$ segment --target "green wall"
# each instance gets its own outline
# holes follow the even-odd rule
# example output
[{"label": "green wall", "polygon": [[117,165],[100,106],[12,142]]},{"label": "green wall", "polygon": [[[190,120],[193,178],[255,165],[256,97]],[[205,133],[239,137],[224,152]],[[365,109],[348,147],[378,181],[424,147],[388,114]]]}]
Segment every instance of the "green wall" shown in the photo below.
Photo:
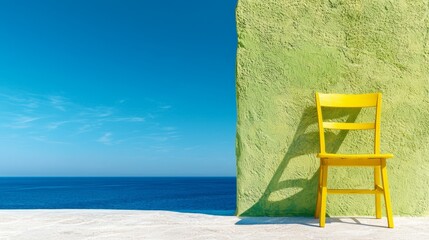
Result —
[{"label": "green wall", "polygon": [[[315,209],[318,160],[315,155],[319,150],[314,93],[318,91],[326,93],[358,93],[383,92],[382,131],[381,151],[385,153],[393,153],[396,157],[388,161],[388,170],[394,215],[429,216],[429,27],[429,10],[427,1],[417,0],[266,0],[239,0],[236,12],[238,38],[236,87],[238,112],[236,147],[237,161],[237,215],[260,216],[312,215]],[[374,195],[328,195],[327,214],[332,215],[374,215]],[[327,147],[332,152],[345,153],[372,152],[373,132],[338,131],[329,133],[328,139],[331,143]],[[329,173],[328,188],[371,188],[373,177],[371,168],[330,168]],[[366,110],[350,112],[331,112],[329,117],[352,121],[363,121],[369,118],[373,112]]]}]

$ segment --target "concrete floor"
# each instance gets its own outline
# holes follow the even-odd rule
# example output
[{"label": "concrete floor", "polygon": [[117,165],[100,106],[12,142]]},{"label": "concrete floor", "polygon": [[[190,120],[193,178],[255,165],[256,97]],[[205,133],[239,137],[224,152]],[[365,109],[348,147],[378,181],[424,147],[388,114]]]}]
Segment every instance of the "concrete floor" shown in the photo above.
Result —
[{"label": "concrete floor", "polygon": [[221,216],[193,213],[185,213],[162,211],[132,211],[110,210],[3,210],[0,213],[0,239],[41,239],[45,240],[54,239],[139,239],[171,239],[175,240],[186,239],[218,239],[222,240],[229,239],[237,240],[242,239],[271,239],[406,239],[429,239],[429,217],[394,217],[395,229],[387,229],[386,219],[377,220],[371,217],[349,217],[327,218],[326,228],[318,228],[318,221],[312,218],[295,217],[291,218],[279,218],[257,217],[240,218],[233,216]]}]

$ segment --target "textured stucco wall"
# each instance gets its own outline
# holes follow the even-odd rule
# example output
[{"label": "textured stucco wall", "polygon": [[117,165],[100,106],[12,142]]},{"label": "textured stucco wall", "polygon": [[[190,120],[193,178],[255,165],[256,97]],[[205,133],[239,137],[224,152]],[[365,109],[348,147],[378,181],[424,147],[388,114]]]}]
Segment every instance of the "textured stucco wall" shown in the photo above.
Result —
[{"label": "textured stucco wall", "polygon": [[[394,215],[429,215],[429,73],[429,10],[427,1],[417,0],[265,0],[239,0],[236,12],[238,37],[237,68],[237,96],[238,112],[237,135],[237,215],[312,215],[315,208],[318,161],[314,154],[319,151],[314,92],[351,93],[383,92],[382,129],[382,152],[395,154],[395,158],[387,162]],[[327,214],[332,215],[374,215],[374,195],[328,195]],[[372,188],[373,175],[370,168],[336,168],[329,171],[328,188]],[[344,153],[371,152],[372,133],[342,132],[332,132],[330,139],[335,141],[327,146],[331,151]],[[331,112],[331,117],[359,121],[368,117],[371,112],[362,110],[347,114],[343,112]]]}]

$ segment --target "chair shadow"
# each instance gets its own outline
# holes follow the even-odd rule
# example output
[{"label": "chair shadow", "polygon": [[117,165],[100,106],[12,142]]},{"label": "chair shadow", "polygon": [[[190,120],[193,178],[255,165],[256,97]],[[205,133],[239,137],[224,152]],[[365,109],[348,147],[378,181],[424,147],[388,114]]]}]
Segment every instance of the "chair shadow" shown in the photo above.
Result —
[{"label": "chair shadow", "polygon": [[[376,227],[383,228],[387,228],[385,223],[380,223],[380,225],[370,224],[364,223],[358,220],[361,219],[377,219],[374,217],[370,218],[360,217],[359,218],[353,217],[330,217],[329,220],[327,219],[326,218],[327,222],[333,223],[334,222],[338,222],[344,224],[348,224],[364,226]],[[353,221],[354,222],[348,222],[341,219],[349,219]]]},{"label": "chair shadow", "polygon": [[[283,224],[294,224],[303,225],[307,226],[320,228],[319,224],[319,220],[312,217],[241,217],[240,220],[235,225],[260,225]],[[361,217],[358,218],[354,217],[332,217],[326,219],[326,223],[335,223],[348,224],[373,227],[386,228],[386,226],[381,224],[380,225],[363,223],[358,219],[365,219]],[[375,219],[375,217],[371,218],[366,218],[369,219]],[[351,221],[346,220],[352,220]]]},{"label": "chair shadow", "polygon": [[[272,216],[313,216],[316,203],[318,176],[317,172],[312,175],[300,174],[301,178],[281,180],[290,162],[295,158],[305,155],[315,154],[319,152],[319,133],[317,129],[317,113],[315,107],[309,107],[304,110],[299,123],[297,127],[292,141],[289,146],[287,151],[277,168],[261,197],[255,204],[241,214],[239,217]],[[342,130],[335,133],[329,131],[325,132],[326,146],[326,151],[332,153],[336,153],[348,134],[348,130]],[[341,110],[328,109],[324,110],[324,121],[331,119],[346,118],[346,122],[354,122],[361,111],[360,107],[355,109]],[[269,198],[272,193],[281,190],[293,189],[299,188],[300,191],[288,197],[277,201],[270,200]],[[235,224],[255,224],[260,220],[245,218]],[[301,224],[312,225],[313,220],[308,221]],[[310,125],[317,131],[308,131]],[[291,220],[300,222],[299,218],[291,218]],[[307,161],[311,161],[310,156]],[[289,221],[284,219],[285,223]]]}]

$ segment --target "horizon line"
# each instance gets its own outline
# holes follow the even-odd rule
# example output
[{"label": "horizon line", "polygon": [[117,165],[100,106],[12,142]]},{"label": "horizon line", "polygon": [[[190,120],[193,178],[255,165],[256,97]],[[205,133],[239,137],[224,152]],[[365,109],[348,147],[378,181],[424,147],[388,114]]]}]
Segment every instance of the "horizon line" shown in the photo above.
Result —
[{"label": "horizon line", "polygon": [[0,178],[80,178],[129,178],[236,178],[236,176],[0,176]]}]

